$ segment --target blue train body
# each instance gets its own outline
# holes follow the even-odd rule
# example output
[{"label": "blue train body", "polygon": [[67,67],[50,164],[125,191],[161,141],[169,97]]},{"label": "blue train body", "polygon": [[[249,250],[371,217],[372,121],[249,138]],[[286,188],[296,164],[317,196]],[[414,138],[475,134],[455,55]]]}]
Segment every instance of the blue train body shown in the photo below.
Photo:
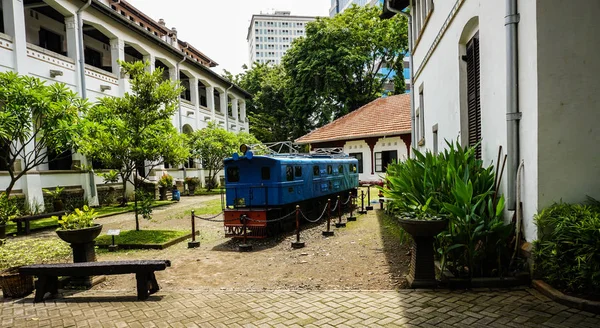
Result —
[{"label": "blue train body", "polygon": [[346,156],[312,155],[289,155],[251,156],[233,157],[225,160],[226,201],[227,208],[225,212],[225,227],[226,235],[233,237],[241,236],[241,223],[235,220],[243,215],[252,219],[252,224],[256,224],[252,229],[254,237],[265,237],[268,229],[258,229],[267,227],[267,220],[293,210],[295,206],[301,204],[306,207],[319,200],[330,198],[334,199],[338,195],[348,195],[350,191],[358,187],[357,160]]}]

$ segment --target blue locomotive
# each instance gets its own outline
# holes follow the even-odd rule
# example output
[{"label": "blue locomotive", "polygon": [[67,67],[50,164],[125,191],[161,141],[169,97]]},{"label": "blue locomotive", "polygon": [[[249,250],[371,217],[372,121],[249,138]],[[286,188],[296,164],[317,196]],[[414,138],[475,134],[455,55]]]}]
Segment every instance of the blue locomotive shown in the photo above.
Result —
[{"label": "blue locomotive", "polygon": [[246,222],[247,238],[263,238],[285,229],[294,222],[295,217],[291,216],[286,220],[273,221],[294,211],[296,205],[300,205],[305,214],[317,208],[322,209],[328,198],[335,202],[338,195],[344,200],[348,199],[350,193],[355,191],[358,185],[357,159],[342,155],[276,154],[255,157],[251,151],[247,151],[241,157],[237,154],[224,161],[226,188],[226,208],[224,213],[226,237],[243,237],[243,226],[242,217],[249,218]]}]

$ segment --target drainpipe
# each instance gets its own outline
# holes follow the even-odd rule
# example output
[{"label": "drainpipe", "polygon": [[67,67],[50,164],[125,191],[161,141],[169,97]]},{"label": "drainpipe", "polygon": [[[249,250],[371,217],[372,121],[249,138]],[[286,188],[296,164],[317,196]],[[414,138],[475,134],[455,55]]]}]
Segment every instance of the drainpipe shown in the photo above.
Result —
[{"label": "drainpipe", "polygon": [[[180,95],[178,100],[179,110],[179,118],[178,116],[179,129],[180,133],[183,133],[182,128],[183,124],[182,123],[182,104],[181,95]],[[176,64],[176,73],[177,81],[180,82],[180,65],[186,61],[188,55],[184,55],[183,59]],[[185,180],[187,176],[186,167],[185,163],[183,166],[184,192],[185,190]]]},{"label": "drainpipe", "polygon": [[229,90],[233,87],[233,84],[232,84],[226,89],[225,93],[226,97],[226,112],[224,113],[225,115],[225,123],[226,131],[229,131],[229,127],[228,122],[229,124],[228,115],[229,111],[228,110],[228,94]]},{"label": "drainpipe", "polygon": [[[92,0],[88,0],[84,5],[77,10],[76,15],[77,22],[78,36],[79,68],[80,78],[81,94],[80,94],[83,99],[87,98],[86,82],[85,75],[85,56],[84,49],[83,26],[83,21],[82,17],[83,13],[91,4]],[[89,181],[91,197],[96,197],[95,175],[93,168],[88,172],[89,176]]]},{"label": "drainpipe", "polygon": [[[411,158],[414,158],[414,153],[413,149],[417,148],[416,147],[415,132],[415,103],[414,90],[415,88],[414,83],[413,54],[412,56],[413,44],[412,17],[412,14],[404,12],[391,7],[389,4],[389,0],[384,0],[384,7],[391,12],[402,15],[406,17],[408,21],[408,28],[409,50],[409,67],[410,81],[411,87],[410,92],[411,102],[410,100],[411,114],[411,148],[409,152]],[[412,0],[409,3],[412,9]]]},{"label": "drainpipe", "polygon": [[507,76],[506,91],[507,108],[506,109],[507,131],[507,153],[508,157],[507,176],[507,182],[508,186],[507,195],[507,210],[516,210],[516,185],[517,171],[519,164],[519,122],[522,116],[519,111],[518,94],[518,40],[517,25],[520,19],[517,9],[517,0],[506,0],[506,15],[505,17],[507,54],[506,59]]},{"label": "drainpipe", "polygon": [[86,97],[86,91],[85,68],[85,56],[84,49],[83,26],[83,22],[82,15],[85,10],[91,5],[92,0],[88,0],[86,4],[85,4],[76,11],[77,20],[79,48],[79,60],[80,66],[79,64],[81,83],[81,97],[85,99]]}]

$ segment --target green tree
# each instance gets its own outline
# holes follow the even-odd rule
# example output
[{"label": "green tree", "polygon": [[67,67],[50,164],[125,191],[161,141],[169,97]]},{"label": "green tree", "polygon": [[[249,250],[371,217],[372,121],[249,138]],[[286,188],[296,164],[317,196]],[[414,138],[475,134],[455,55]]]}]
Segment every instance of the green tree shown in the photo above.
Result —
[{"label": "green tree", "polygon": [[[101,98],[97,104],[91,108],[85,117],[83,126],[86,132],[81,141],[81,152],[85,155],[101,161],[106,165],[118,169],[123,185],[123,205],[127,200],[125,188],[128,181],[133,180],[136,192],[141,181],[145,179],[154,167],[166,162],[175,165],[183,163],[189,155],[185,136],[179,133],[171,122],[171,117],[176,112],[179,98],[182,88],[174,81],[162,79],[162,69],[158,68],[151,72],[146,71],[147,64],[139,61],[134,63],[120,62],[123,71],[129,76],[132,91],[119,98],[109,97]],[[135,177],[139,165],[145,165],[144,175]],[[136,230],[139,230],[139,220],[136,212]]]},{"label": "green tree", "polygon": [[224,165],[223,160],[237,151],[239,145],[238,138],[234,133],[219,127],[213,122],[209,122],[207,127],[193,132],[190,136],[189,141],[191,153],[193,157],[201,158],[203,167],[209,171],[208,175],[209,181],[206,187],[209,191],[217,186],[216,175],[223,169]]},{"label": "green tree", "polygon": [[315,127],[328,123],[333,119],[340,117],[364,105],[380,96],[383,89],[383,82],[388,80],[390,71],[384,75],[380,73],[382,68],[387,67],[393,68],[402,66],[403,57],[407,50],[407,28],[406,19],[400,15],[388,20],[379,20],[380,8],[372,6],[353,6],[332,18],[320,18],[306,25],[306,37],[297,39],[283,58],[283,63],[289,80],[287,99],[296,124],[302,124],[294,135],[299,136]]},{"label": "green tree", "polygon": [[[85,100],[80,98],[63,84],[47,85],[39,79],[31,76],[20,76],[13,72],[1,72],[0,77],[0,162],[8,171],[10,181],[5,191],[6,195],[9,196],[16,182],[24,175],[36,166],[60,159],[60,156],[53,158],[48,157],[48,149],[60,155],[67,150],[76,149],[77,145],[75,141],[81,132],[79,122],[79,113],[87,110],[88,104]],[[14,166],[20,160],[20,169]]]}]

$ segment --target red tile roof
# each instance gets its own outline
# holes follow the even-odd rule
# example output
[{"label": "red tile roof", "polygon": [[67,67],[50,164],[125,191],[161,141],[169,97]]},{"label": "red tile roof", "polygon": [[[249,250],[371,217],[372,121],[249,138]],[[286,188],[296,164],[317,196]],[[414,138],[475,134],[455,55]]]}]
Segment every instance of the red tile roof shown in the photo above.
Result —
[{"label": "red tile roof", "polygon": [[295,140],[299,144],[304,144],[329,141],[354,139],[383,136],[411,133],[410,103],[410,94],[403,94],[383,98],[379,98],[348,114]]}]

